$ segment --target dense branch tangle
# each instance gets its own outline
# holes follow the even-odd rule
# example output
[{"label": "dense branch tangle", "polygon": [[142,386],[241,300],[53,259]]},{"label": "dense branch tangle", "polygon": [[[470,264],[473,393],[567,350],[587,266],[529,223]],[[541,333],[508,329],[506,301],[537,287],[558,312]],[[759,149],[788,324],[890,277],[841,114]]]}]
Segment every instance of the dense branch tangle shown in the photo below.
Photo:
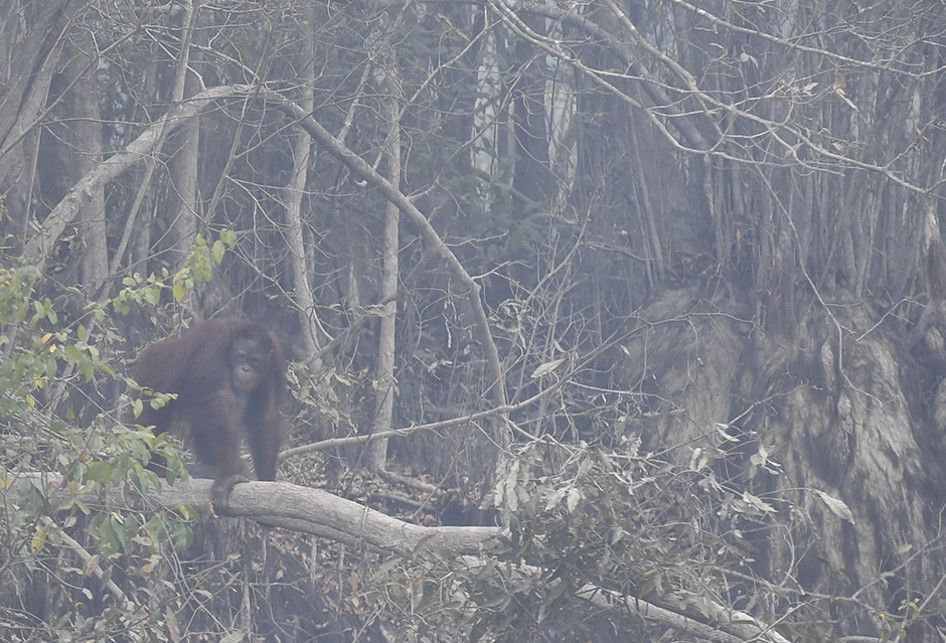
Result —
[{"label": "dense branch tangle", "polygon": [[[80,211],[83,203],[94,190],[114,179],[133,165],[155,151],[167,133],[195,118],[221,100],[256,97],[273,102],[289,115],[322,147],[362,178],[379,189],[419,230],[434,251],[469,289],[468,297],[474,316],[479,339],[484,351],[491,380],[488,392],[497,407],[506,405],[506,394],[498,352],[489,329],[488,320],[482,302],[481,289],[446,245],[424,215],[406,196],[359,156],[331,134],[304,109],[275,91],[262,86],[250,85],[229,85],[206,89],[173,109],[166,116],[147,128],[122,151],[105,160],[75,185],[47,217],[36,234],[26,243],[22,255],[24,262],[38,266],[42,270],[55,243]],[[497,436],[503,444],[508,442],[508,432],[501,422],[496,422]]]},{"label": "dense branch tangle", "polygon": [[[710,90],[702,86],[690,70],[650,42],[621,7],[611,0],[603,0],[609,16],[602,16],[600,7],[583,14],[576,9],[528,2],[512,3],[501,0],[485,0],[490,8],[520,37],[526,39],[549,55],[579,70],[604,90],[642,111],[673,146],[688,154],[708,155],[739,163],[795,167],[838,173],[849,167],[877,173],[918,194],[928,194],[946,181],[943,177],[928,185],[921,185],[891,168],[904,152],[912,149],[914,142],[904,142],[904,151],[892,150],[885,162],[870,162],[862,158],[859,149],[825,133],[816,121],[807,127],[796,118],[796,103],[817,98],[806,86],[821,85],[819,99],[836,98],[849,106],[855,119],[866,116],[844,93],[843,82],[835,79],[832,87],[823,82],[809,83],[789,77],[767,79],[770,88],[762,95],[737,97],[744,88],[735,87],[732,91]],[[812,47],[753,29],[738,28],[735,33],[747,33],[788,50],[823,57],[877,73],[888,72],[916,81],[935,78],[943,67],[912,73],[907,66],[859,61],[824,48]],[[519,14],[541,15],[558,25],[567,26],[585,36],[574,41],[535,33]],[[624,69],[598,68],[585,60],[586,37],[608,48],[625,65]],[[678,0],[673,1],[719,28],[729,28],[731,24]],[[647,105],[621,87],[625,81],[637,82],[650,101]],[[644,61],[649,58],[668,70],[670,77],[680,80],[679,86],[648,67]],[[756,64],[752,57],[736,55],[731,62],[734,66]],[[707,127],[714,133],[710,140],[703,135]],[[733,126],[744,122],[745,134]],[[622,33],[615,33],[614,23],[620,25]],[[769,111],[774,116],[762,116],[756,113]]]}]

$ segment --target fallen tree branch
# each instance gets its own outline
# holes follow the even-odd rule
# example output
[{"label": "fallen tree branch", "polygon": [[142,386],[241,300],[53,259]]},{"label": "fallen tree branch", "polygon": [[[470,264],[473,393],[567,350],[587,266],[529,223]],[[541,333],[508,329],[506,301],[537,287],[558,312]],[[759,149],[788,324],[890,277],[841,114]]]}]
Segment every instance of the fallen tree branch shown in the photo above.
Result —
[{"label": "fallen tree branch", "polygon": [[761,641],[775,643],[790,643],[790,641],[765,624],[744,613],[726,608],[714,603],[710,604],[709,611],[714,612],[715,616],[723,616],[723,619],[710,625],[679,613],[614,591],[587,584],[577,591],[577,595],[601,607],[611,609],[617,606],[623,605],[646,620],[656,621],[670,626],[676,630],[688,633],[712,641],[737,643],[747,641]]},{"label": "fallen tree branch", "polygon": [[[501,529],[497,527],[432,527],[410,524],[358,503],[321,490],[283,482],[254,482],[237,484],[230,495],[228,515],[253,519],[271,526],[276,526],[402,555],[411,555],[421,550],[443,556],[479,554],[486,543],[500,535]],[[211,479],[189,479],[147,494],[144,498],[133,498],[129,492],[122,499],[129,504],[152,503],[165,509],[174,510],[183,505],[189,505],[202,512],[209,514]],[[73,490],[63,487],[60,476],[52,474],[17,475],[9,489],[3,491],[4,496],[9,494],[22,495],[31,487],[39,489],[50,501],[53,506],[75,495]],[[92,504],[101,498],[98,494],[80,492],[83,501]]]},{"label": "fallen tree branch", "polygon": [[[264,524],[327,538],[372,551],[410,556],[419,552],[448,557],[459,557],[458,563],[472,568],[484,566],[488,560],[483,548],[501,536],[504,530],[498,527],[479,526],[463,527],[428,527],[411,524],[325,491],[284,482],[248,482],[235,485],[230,497],[230,515],[252,519]],[[783,643],[789,642],[770,627],[746,614],[715,603],[706,602],[702,610],[709,623],[629,595],[586,583],[577,593],[577,597],[603,607],[628,610],[644,619],[715,641],[736,641],[749,640]],[[79,496],[89,506],[102,501],[102,491],[84,491],[65,485],[60,475],[47,473],[8,474],[7,482],[0,494],[0,501],[15,503],[34,490],[38,490],[54,506]],[[122,501],[132,505],[145,503],[173,511],[184,505],[190,505],[202,512],[209,514],[211,479],[191,479],[165,486],[142,497],[130,492],[119,494]],[[519,563],[515,568],[530,577],[543,573],[541,568]]]}]

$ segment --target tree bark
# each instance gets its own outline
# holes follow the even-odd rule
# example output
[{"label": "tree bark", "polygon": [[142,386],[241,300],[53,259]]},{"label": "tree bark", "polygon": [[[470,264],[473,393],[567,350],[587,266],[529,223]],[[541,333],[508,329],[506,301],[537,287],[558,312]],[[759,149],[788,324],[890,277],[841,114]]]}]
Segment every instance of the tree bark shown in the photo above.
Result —
[{"label": "tree bark", "polygon": [[[314,359],[319,350],[319,331],[320,325],[316,316],[314,296],[310,282],[303,228],[303,218],[301,209],[312,151],[310,135],[301,129],[297,129],[292,137],[292,153],[293,165],[292,176],[286,188],[284,199],[287,221],[287,240],[289,248],[289,260],[293,277],[295,301],[298,311],[306,363]],[[307,32],[303,37],[301,64],[302,73],[299,103],[301,108],[310,114],[314,109],[315,58],[313,35]],[[311,26],[314,22],[314,12],[311,6],[307,10],[307,23]]]},{"label": "tree bark", "polygon": [[[477,555],[486,543],[500,535],[502,528],[486,526],[462,527],[427,527],[407,523],[365,506],[322,490],[281,482],[260,482],[255,481],[235,485],[229,499],[229,515],[254,519],[262,523],[338,540],[355,546],[366,545],[376,550],[410,556],[421,550],[444,556]],[[205,515],[211,512],[211,479],[189,479],[148,494],[147,500],[172,511],[183,505],[190,505]],[[21,502],[20,496],[31,487],[38,487],[52,503],[66,500],[71,492],[63,489],[61,479],[56,473],[19,475],[9,487],[0,492],[4,500]],[[132,504],[136,501],[130,497],[115,501]]]},{"label": "tree bark", "polygon": [[[199,117],[186,121],[169,140],[171,148],[170,163],[171,191],[170,195],[174,214],[170,225],[172,246],[175,267],[181,266],[191,247],[197,234],[197,223],[199,195],[198,186]],[[190,0],[185,0],[180,39],[182,43],[175,82],[170,98],[170,104],[180,104],[184,99],[196,93],[197,83],[189,68],[192,63],[190,46],[195,34],[199,4]]]},{"label": "tree bark", "polygon": [[[375,382],[375,409],[372,432],[383,431],[393,426],[394,399],[396,390],[394,371],[396,346],[396,325],[397,303],[395,298],[399,276],[398,262],[399,242],[399,211],[397,205],[388,199],[386,204],[383,243],[383,255],[381,300],[386,301],[380,321],[379,342]],[[389,48],[379,72],[384,90],[385,115],[389,127],[384,151],[385,179],[399,189],[401,172],[399,115],[400,111],[396,63],[393,48]],[[370,471],[379,471],[385,468],[388,444],[387,438],[371,441],[367,447],[367,460]]]}]

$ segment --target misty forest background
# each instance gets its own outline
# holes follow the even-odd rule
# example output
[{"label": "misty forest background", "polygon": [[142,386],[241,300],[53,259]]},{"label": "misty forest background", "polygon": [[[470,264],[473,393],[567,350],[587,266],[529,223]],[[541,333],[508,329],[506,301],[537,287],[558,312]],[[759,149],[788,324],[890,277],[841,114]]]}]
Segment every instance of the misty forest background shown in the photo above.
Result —
[{"label": "misty forest background", "polygon": [[[0,638],[7,640],[833,640],[940,640],[946,630],[944,507],[946,500],[946,265],[940,252],[946,205],[946,6],[939,0],[888,2],[674,0],[264,1],[0,0],[0,488]],[[149,451],[176,448],[127,423],[134,357],[149,341],[179,334],[199,320],[223,315],[258,319],[279,336],[291,362],[285,455],[277,485],[239,484],[233,495],[290,515],[278,530],[153,499],[168,491],[143,466]],[[488,535],[477,548],[400,547],[329,510],[344,498],[363,505],[443,539]],[[316,503],[305,529],[289,493]],[[366,442],[356,436],[406,428]]]}]

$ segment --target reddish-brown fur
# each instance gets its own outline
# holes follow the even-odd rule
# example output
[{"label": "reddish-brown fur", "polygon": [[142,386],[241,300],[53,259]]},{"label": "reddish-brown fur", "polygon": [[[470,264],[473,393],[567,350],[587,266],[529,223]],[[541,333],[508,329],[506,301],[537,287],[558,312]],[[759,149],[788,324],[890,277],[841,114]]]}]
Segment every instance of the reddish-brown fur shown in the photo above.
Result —
[{"label": "reddish-brown fur", "polygon": [[[278,340],[263,326],[253,321],[234,319],[213,319],[199,324],[180,338],[163,340],[148,346],[137,360],[136,379],[139,385],[163,393],[176,393],[179,397],[157,411],[146,402],[138,423],[145,426],[153,425],[159,435],[179,424],[184,427],[198,461],[214,468],[213,500],[218,509],[225,509],[230,490],[238,482],[245,481],[240,453],[240,438],[245,432],[258,480],[275,480],[282,430],[278,408],[285,396],[286,384],[285,362]],[[234,340],[246,339],[257,348],[257,355],[269,359],[260,369],[261,382],[248,392],[242,393],[235,388],[229,360],[233,357]]]}]

